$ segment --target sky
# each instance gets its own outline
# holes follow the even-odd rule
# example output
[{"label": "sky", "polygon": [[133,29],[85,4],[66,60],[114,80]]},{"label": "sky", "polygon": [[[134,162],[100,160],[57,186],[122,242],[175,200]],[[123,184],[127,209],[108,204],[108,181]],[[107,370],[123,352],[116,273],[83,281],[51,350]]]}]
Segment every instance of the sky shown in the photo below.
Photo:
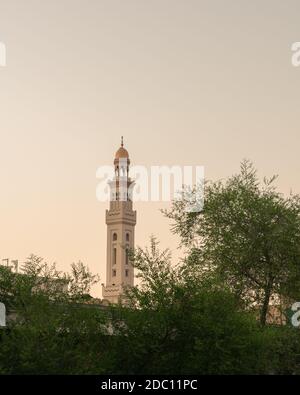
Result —
[{"label": "sky", "polygon": [[[59,269],[68,271],[71,263],[81,260],[104,281],[106,265],[106,236],[105,213],[108,204],[96,199],[97,167],[112,164],[122,134],[133,165],[204,165],[206,179],[223,179],[238,171],[241,160],[247,158],[254,162],[260,176],[280,175],[277,182],[279,191],[300,193],[299,122],[300,88],[300,68],[291,64],[291,45],[300,40],[300,2],[292,0],[226,0],[59,0],[0,0],[0,41],[6,45],[6,67],[0,67],[0,177],[1,183],[0,206],[0,258],[18,259],[21,263],[33,252],[49,262],[57,262]],[[135,205],[137,211],[136,244],[145,247],[152,233],[161,241],[161,248],[171,248],[175,262],[181,254],[178,248],[179,239],[170,233],[170,223],[159,211],[169,203],[140,202]],[[94,296],[101,296],[101,288],[99,284],[93,291]]]}]

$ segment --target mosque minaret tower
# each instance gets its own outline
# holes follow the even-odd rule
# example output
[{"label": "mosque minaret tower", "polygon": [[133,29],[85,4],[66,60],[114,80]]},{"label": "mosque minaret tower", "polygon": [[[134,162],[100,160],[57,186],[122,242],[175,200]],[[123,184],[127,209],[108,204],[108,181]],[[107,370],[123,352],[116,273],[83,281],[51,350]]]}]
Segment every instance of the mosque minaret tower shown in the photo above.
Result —
[{"label": "mosque minaret tower", "polygon": [[121,145],[115,155],[114,164],[114,176],[113,180],[109,181],[110,193],[110,203],[109,210],[106,210],[107,240],[106,282],[102,289],[103,299],[111,303],[117,303],[122,300],[125,287],[134,286],[134,271],[128,255],[128,250],[134,248],[134,234],[136,222],[136,211],[133,210],[132,197],[132,191],[134,183],[129,176],[130,161],[128,152],[124,147],[122,136]]}]

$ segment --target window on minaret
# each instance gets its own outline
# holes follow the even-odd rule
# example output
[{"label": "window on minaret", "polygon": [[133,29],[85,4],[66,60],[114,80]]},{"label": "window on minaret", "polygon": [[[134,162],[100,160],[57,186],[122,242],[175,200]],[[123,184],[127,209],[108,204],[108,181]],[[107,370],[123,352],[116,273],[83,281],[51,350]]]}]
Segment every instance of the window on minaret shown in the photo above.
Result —
[{"label": "window on minaret", "polygon": [[125,257],[126,259],[125,260],[125,264],[128,265],[129,261],[129,246],[128,245],[126,246],[125,255],[126,253]]},{"label": "window on minaret", "polygon": [[112,276],[115,277],[116,277],[116,270],[113,270],[112,272]]},{"label": "window on minaret", "polygon": [[125,276],[128,277],[129,275],[129,270],[127,268],[125,271]]},{"label": "window on minaret", "polygon": [[117,239],[117,233],[114,233],[113,236],[113,241],[116,241]]},{"label": "window on minaret", "polygon": [[128,232],[127,234],[126,232],[126,241],[129,242],[129,237],[130,237]]},{"label": "window on minaret", "polygon": [[117,257],[117,250],[115,246],[113,249],[113,265],[116,265]]}]

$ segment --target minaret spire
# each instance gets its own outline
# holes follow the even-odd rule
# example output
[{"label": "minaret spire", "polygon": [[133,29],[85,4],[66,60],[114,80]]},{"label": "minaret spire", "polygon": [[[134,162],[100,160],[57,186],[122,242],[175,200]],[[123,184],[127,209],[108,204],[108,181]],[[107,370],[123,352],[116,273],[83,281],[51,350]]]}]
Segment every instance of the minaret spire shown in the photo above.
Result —
[{"label": "minaret spire", "polygon": [[134,237],[136,221],[136,211],[133,210],[133,204],[131,195],[134,183],[129,177],[129,169],[130,161],[128,152],[124,147],[123,135],[121,137],[121,146],[117,151],[114,158],[115,172],[115,176],[113,180],[109,181],[111,196],[109,208],[106,212],[107,236],[107,250],[106,273],[106,285],[103,284],[103,299],[111,303],[116,303],[127,300],[124,293],[125,287],[134,287],[134,268],[129,258],[129,250],[134,249]]}]

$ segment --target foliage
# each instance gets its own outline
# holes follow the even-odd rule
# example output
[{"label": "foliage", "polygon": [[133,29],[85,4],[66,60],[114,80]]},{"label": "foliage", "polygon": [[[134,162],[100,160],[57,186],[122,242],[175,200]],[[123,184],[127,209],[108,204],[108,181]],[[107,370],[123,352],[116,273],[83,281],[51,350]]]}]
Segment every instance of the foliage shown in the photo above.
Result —
[{"label": "foliage", "polygon": [[190,249],[190,255],[189,260],[200,267],[222,278],[224,282],[244,302],[245,306],[260,306],[260,322],[265,325],[269,306],[272,301],[278,301],[279,295],[288,298],[299,296],[300,272],[300,196],[292,195],[286,198],[277,191],[273,184],[276,176],[269,180],[265,179],[261,186],[252,163],[244,161],[241,166],[241,172],[225,181],[205,184],[205,200],[204,211],[197,213],[191,213],[184,210],[188,203],[184,200],[174,202],[172,209],[164,213],[174,221],[173,231],[179,234],[182,239],[182,243]]},{"label": "foliage", "polygon": [[0,373],[13,374],[208,374],[220,374],[299,373],[300,342],[297,330],[293,328],[275,327],[261,327],[251,313],[243,311],[236,296],[218,278],[205,275],[197,277],[194,266],[188,261],[172,267],[168,251],[160,252],[156,240],[152,238],[150,250],[137,249],[132,257],[140,278],[140,285],[126,291],[127,304],[107,307],[83,304],[81,298],[81,286],[77,287],[80,295],[77,299],[65,292],[65,288],[52,288],[53,280],[50,276],[48,283],[43,282],[43,287],[32,291],[36,272],[45,274],[50,269],[33,270],[35,265],[39,268],[42,261],[36,260],[30,265],[29,278],[20,276],[9,292],[14,295],[14,305],[18,310],[18,319],[10,322],[7,330],[0,332]]},{"label": "foliage", "polygon": [[94,275],[90,272],[89,268],[84,265],[80,260],[78,263],[73,263],[71,266],[71,275],[67,277],[69,285],[69,294],[73,296],[71,297],[75,298],[89,299],[89,294],[92,286],[99,281],[99,275]]},{"label": "foliage", "polygon": [[[229,290],[221,289],[219,284],[207,278],[198,279],[197,283],[191,280],[188,266],[182,265],[172,267],[169,258],[169,251],[159,252],[157,242],[152,238],[150,251],[138,249],[134,256],[134,263],[139,272],[141,280],[141,287],[135,287],[127,292],[130,308],[119,307],[119,316],[113,321],[119,355],[115,372],[119,373],[136,374],[140,372],[147,374],[211,374],[258,373],[263,367],[263,361],[265,353],[262,331],[254,317],[239,310],[237,302]],[[258,360],[262,362],[258,367]],[[139,307],[138,311],[133,309]]]},{"label": "foliage", "polygon": [[1,266],[0,279],[1,300],[5,301],[9,315],[13,316],[14,320],[9,321],[7,330],[1,332],[0,349],[0,372],[16,374],[58,374],[91,373],[97,366],[97,374],[102,369],[98,362],[103,357],[103,345],[107,344],[106,325],[107,319],[103,311],[93,306],[81,304],[83,295],[90,290],[90,286],[95,282],[96,278],[81,262],[73,266],[71,275],[58,272],[54,265],[49,265],[41,258],[32,254],[25,263],[22,269],[22,273],[17,274],[6,268]]}]

